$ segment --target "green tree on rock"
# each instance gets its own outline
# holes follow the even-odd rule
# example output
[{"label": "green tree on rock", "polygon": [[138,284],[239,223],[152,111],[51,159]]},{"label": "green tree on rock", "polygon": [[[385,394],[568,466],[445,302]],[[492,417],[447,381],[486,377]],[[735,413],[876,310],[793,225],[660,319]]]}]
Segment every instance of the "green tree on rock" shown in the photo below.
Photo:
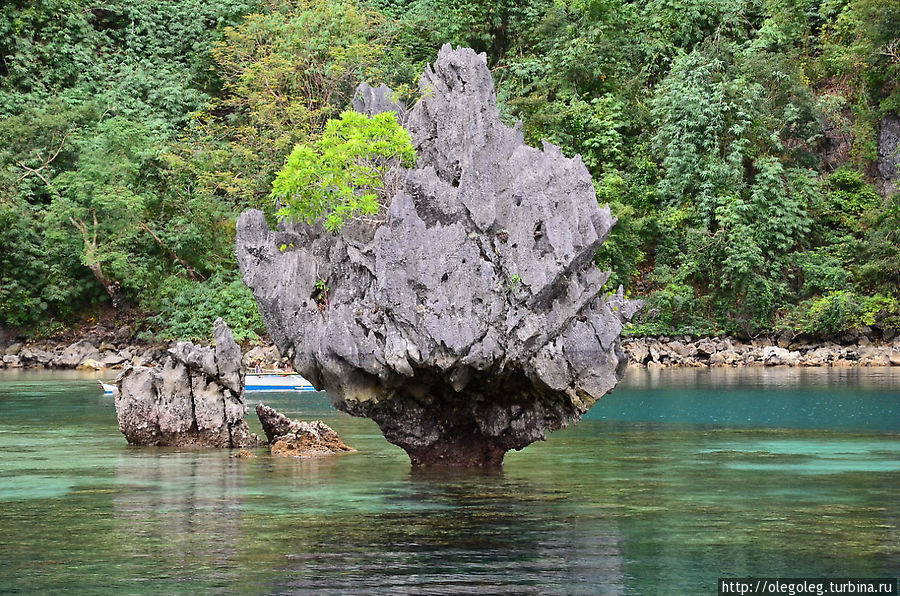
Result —
[{"label": "green tree on rock", "polygon": [[327,230],[336,232],[351,219],[360,218],[374,222],[379,221],[378,215],[387,208],[394,193],[398,190],[403,167],[411,167],[415,162],[415,153],[409,134],[398,122],[393,112],[385,112],[371,117],[352,111],[344,111],[339,118],[328,121],[323,136],[310,145],[299,144],[292,151],[283,170],[277,174],[271,195],[285,204],[277,213],[281,219],[301,219],[310,223],[322,219]]}]

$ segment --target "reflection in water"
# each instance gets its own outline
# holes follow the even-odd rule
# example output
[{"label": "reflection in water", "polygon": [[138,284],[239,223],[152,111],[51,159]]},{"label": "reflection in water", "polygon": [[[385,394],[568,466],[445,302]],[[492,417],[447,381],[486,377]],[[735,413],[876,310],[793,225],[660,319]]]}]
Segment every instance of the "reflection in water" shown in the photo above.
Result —
[{"label": "reflection in water", "polygon": [[116,484],[120,487],[113,501],[117,532],[129,537],[122,554],[129,559],[148,559],[159,563],[158,577],[188,579],[202,568],[212,582],[231,578],[230,567],[238,550],[242,533],[241,496],[245,491],[245,478],[241,466],[242,462],[201,451],[180,452],[166,449],[128,450],[119,456],[116,467]]},{"label": "reflection in water", "polygon": [[618,388],[637,389],[651,389],[684,387],[703,388],[771,388],[793,389],[806,388],[873,389],[888,391],[900,391],[900,368],[890,367],[821,368],[815,367],[749,367],[733,369],[721,368],[630,369]]},{"label": "reflection in water", "polygon": [[285,545],[288,563],[279,570],[283,579],[274,586],[276,591],[326,590],[330,593],[411,592],[419,594],[445,594],[449,592],[530,594],[564,593],[569,594],[624,594],[623,562],[618,547],[620,541],[614,521],[598,520],[582,526],[571,512],[555,511],[551,503],[568,501],[569,495],[562,491],[541,489],[530,484],[507,480],[501,472],[472,475],[451,471],[435,471],[426,473],[414,472],[395,486],[377,509],[308,519]]}]

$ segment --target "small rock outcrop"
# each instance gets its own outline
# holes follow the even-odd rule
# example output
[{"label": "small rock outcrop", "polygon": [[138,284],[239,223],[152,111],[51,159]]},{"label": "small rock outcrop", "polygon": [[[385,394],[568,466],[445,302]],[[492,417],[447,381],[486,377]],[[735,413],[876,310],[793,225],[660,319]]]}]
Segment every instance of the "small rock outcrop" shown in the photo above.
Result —
[{"label": "small rock outcrop", "polygon": [[339,435],[332,429],[321,421],[309,422],[292,420],[260,402],[255,408],[270,446],[270,450],[273,455],[301,457],[309,457],[351,452],[356,450],[343,443]]},{"label": "small rock outcrop", "polygon": [[231,448],[255,446],[260,442],[256,435],[251,434],[244,419],[247,409],[244,397],[241,352],[228,327],[220,318],[214,324],[215,347],[202,347],[184,341],[169,350],[160,367],[129,366],[117,377],[118,395],[114,398],[120,429],[130,444],[149,446],[194,446]]},{"label": "small rock outcrop", "polygon": [[406,449],[414,465],[496,466],[507,452],[545,438],[547,433],[576,421],[621,378],[628,362],[618,340],[623,323],[639,306],[619,295],[608,301],[598,294],[608,277],[592,261],[615,222],[607,207],[599,207],[590,175],[579,157],[569,159],[548,142],[542,150],[526,146],[521,130],[502,124],[485,55],[447,45],[421,78],[422,99],[407,113],[393,101],[390,89],[362,86],[354,107],[367,114],[394,109],[410,132],[417,152],[417,168],[407,172],[381,222],[354,221],[332,236],[319,225],[283,224],[273,232],[260,211],[245,211],[238,223],[236,254],[244,279],[254,294],[270,335],[280,350],[312,384],[327,391],[337,409],[375,420],[388,440]]}]

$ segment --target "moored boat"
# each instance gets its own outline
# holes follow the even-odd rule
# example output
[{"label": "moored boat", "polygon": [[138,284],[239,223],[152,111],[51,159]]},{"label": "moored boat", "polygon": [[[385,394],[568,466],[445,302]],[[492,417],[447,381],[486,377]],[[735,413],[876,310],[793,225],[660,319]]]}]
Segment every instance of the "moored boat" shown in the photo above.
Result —
[{"label": "moored boat", "polygon": [[297,373],[291,372],[267,372],[262,373],[247,373],[245,380],[245,391],[316,391],[309,381]]},{"label": "moored boat", "polygon": [[[316,391],[309,381],[297,373],[289,372],[270,372],[268,373],[259,373],[247,374],[245,378],[245,391],[251,392],[266,391]],[[105,393],[112,394],[117,391],[116,385],[108,383],[98,380]]]}]

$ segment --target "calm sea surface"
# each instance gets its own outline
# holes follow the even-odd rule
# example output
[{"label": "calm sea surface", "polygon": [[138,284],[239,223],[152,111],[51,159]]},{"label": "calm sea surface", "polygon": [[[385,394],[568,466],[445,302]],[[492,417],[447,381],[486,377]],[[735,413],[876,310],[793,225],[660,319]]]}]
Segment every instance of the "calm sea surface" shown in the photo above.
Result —
[{"label": "calm sea surface", "polygon": [[264,453],[251,460],[230,459],[228,451],[130,448],[118,430],[112,398],[102,394],[93,375],[57,372],[0,372],[0,592],[104,594],[232,593],[425,594],[715,594],[716,578],[757,576],[900,577],[900,368],[867,370],[774,370],[634,371],[577,426],[552,434],[548,441],[508,455],[502,473],[412,472],[406,454],[383,439],[374,423],[335,412],[324,394],[268,394],[261,399],[290,416],[323,419],[360,453],[315,460],[276,459]]}]

